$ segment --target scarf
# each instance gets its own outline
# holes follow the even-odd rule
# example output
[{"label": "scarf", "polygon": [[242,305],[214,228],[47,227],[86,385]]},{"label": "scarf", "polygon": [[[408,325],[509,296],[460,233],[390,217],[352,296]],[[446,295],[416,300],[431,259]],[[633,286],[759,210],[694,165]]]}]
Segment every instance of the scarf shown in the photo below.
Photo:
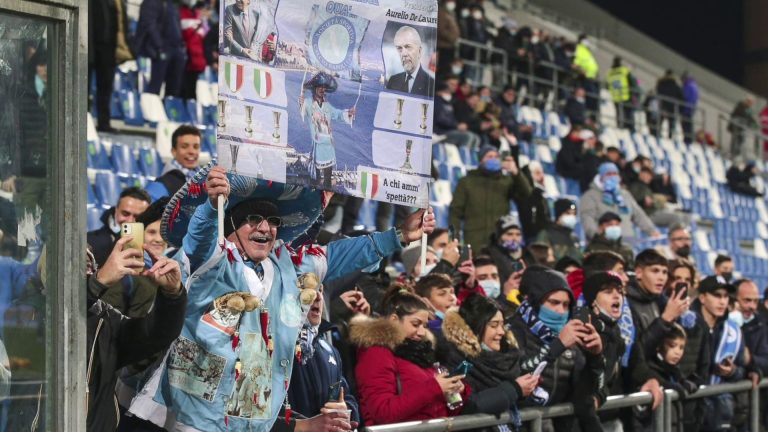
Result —
[{"label": "scarf", "polygon": [[308,361],[313,357],[315,349],[314,346],[314,341],[317,336],[317,329],[307,322],[303,326],[299,334],[298,344],[301,349],[301,364],[306,365]]},{"label": "scarf", "polygon": [[173,170],[180,170],[185,176],[187,180],[191,179],[195,174],[199,170],[195,169],[189,169],[182,166],[179,162],[172,158],[166,165],[162,173],[163,174]]},{"label": "scarf", "polygon": [[[740,347],[742,343],[742,332],[735,322],[726,319],[723,324],[723,329],[714,359],[715,364],[719,364],[729,357],[735,360],[739,352]],[[720,383],[722,378],[719,375],[711,374],[710,384],[716,384]]]},{"label": "scarf", "polygon": [[625,296],[622,304],[621,315],[617,323],[623,340],[624,340],[626,348],[621,359],[621,363],[622,367],[628,367],[629,360],[631,352],[636,336],[636,332],[629,304],[629,299]]},{"label": "scarf", "polygon": [[417,365],[422,368],[432,368],[436,361],[434,349],[431,342],[426,340],[422,341],[417,341],[410,339],[406,339],[394,349],[394,355]]},{"label": "scarf", "polygon": [[555,337],[551,329],[544,324],[538,317],[538,315],[528,301],[529,300],[525,300],[519,305],[518,312],[524,322],[534,336],[538,337],[544,345],[548,347]]},{"label": "scarf", "polygon": [[624,213],[628,212],[628,208],[621,193],[621,188],[619,184],[615,189],[610,191],[606,190],[599,176],[595,176],[594,183],[598,189],[602,191],[602,201],[605,205],[612,206],[617,206]]}]

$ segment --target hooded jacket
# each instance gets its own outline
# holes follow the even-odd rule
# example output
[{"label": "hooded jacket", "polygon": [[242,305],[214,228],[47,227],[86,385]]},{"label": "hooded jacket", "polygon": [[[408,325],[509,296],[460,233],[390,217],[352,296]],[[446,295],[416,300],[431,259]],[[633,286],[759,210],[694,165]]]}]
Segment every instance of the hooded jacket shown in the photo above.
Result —
[{"label": "hooded jacket", "polygon": [[568,256],[578,261],[581,261],[582,255],[579,239],[572,229],[553,222],[548,225],[546,229],[540,231],[535,242],[545,243],[552,247],[555,260],[558,261],[564,257]]},{"label": "hooded jacket", "polygon": [[87,233],[87,242],[91,247],[96,262],[99,267],[103,266],[113,249],[115,243],[119,237],[110,228],[115,212],[115,206],[102,213],[100,220],[103,224],[101,228]]},{"label": "hooded jacket", "polygon": [[642,347],[642,352],[645,358],[651,358],[667,333],[672,330],[672,323],[667,322],[660,317],[663,311],[660,296],[652,295],[642,290],[637,281],[632,280],[628,285],[626,297],[630,308],[638,339],[632,349],[638,349]]},{"label": "hooded jacket", "polygon": [[[425,368],[395,355],[394,350],[405,341],[405,335],[397,324],[387,318],[377,319],[358,317],[352,320],[350,331],[350,341],[359,348],[357,365],[355,370],[361,414],[367,426],[418,420],[427,420],[460,414],[460,410],[451,411],[447,408],[444,396],[435,376],[434,368]],[[465,386],[463,397],[464,401],[470,393],[469,386]],[[434,337],[427,331],[428,339],[434,343]]]}]

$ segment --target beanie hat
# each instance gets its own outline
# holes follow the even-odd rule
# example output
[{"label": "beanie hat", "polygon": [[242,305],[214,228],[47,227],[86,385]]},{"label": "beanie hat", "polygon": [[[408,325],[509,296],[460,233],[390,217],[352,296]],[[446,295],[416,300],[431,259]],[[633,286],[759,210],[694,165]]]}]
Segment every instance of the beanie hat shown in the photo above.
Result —
[{"label": "beanie hat", "polygon": [[581,263],[576,259],[570,256],[566,255],[557,261],[555,265],[554,270],[565,274],[565,270],[569,267],[574,266],[581,268]]},{"label": "beanie hat", "polygon": [[569,199],[562,198],[557,200],[554,204],[554,213],[555,215],[554,220],[557,221],[560,217],[563,214],[567,211],[572,210],[576,210],[576,206],[575,202]]},{"label": "beanie hat", "polygon": [[489,321],[493,318],[500,309],[498,304],[493,300],[477,293],[473,293],[463,301],[459,309],[459,314],[470,328],[478,339],[482,340],[485,327]]},{"label": "beanie hat", "polygon": [[599,175],[601,178],[610,173],[617,174],[619,173],[618,167],[615,164],[611,162],[604,162],[599,166],[598,171]]},{"label": "beanie hat", "polygon": [[481,161],[487,153],[491,151],[496,151],[497,153],[498,149],[496,147],[489,145],[484,145],[479,148],[478,153],[478,160]]},{"label": "beanie hat", "polygon": [[496,225],[495,238],[498,239],[508,230],[513,228],[520,229],[517,218],[513,215],[509,214],[501,217],[497,220]]},{"label": "beanie hat", "polygon": [[613,221],[621,222],[622,221],[621,217],[617,214],[613,212],[608,211],[601,215],[598,221],[598,225],[602,225],[608,222]]},{"label": "beanie hat", "polygon": [[266,218],[272,216],[278,216],[279,212],[276,204],[270,201],[254,199],[254,200],[243,201],[230,210],[225,213],[224,233],[226,237],[239,228],[242,223],[246,220],[249,215],[260,215]]},{"label": "beanie hat", "polygon": [[[406,274],[410,274],[414,269],[421,256],[421,247],[419,243],[402,251],[401,254],[401,259],[404,266]],[[430,246],[427,246],[427,251],[430,252],[435,253],[434,249]]]},{"label": "beanie hat", "polygon": [[520,290],[523,295],[527,296],[527,300],[533,307],[538,308],[543,300],[550,294],[556,291],[566,291],[571,301],[571,306],[575,303],[573,293],[566,280],[562,274],[547,267],[539,265],[531,265],[523,273],[520,284]]},{"label": "beanie hat", "polygon": [[614,272],[608,271],[606,272],[598,272],[593,274],[586,278],[583,285],[583,296],[586,305],[591,305],[595,300],[598,293],[604,289],[617,287],[620,288],[623,286],[623,282],[620,276]]}]

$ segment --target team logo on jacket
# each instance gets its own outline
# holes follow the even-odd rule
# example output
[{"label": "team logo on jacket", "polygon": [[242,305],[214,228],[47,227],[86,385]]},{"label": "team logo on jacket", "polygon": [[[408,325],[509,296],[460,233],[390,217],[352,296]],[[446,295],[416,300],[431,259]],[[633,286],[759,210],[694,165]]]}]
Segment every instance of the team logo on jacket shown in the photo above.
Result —
[{"label": "team logo on jacket", "polygon": [[232,92],[237,93],[241,89],[244,82],[244,65],[235,63],[225,62],[224,74],[225,76],[225,81],[227,85]]}]

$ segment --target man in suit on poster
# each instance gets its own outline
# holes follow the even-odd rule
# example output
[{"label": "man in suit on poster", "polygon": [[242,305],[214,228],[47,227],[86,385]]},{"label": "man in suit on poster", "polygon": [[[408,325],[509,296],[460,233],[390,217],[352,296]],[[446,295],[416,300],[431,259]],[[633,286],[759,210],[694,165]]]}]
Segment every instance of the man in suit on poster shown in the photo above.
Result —
[{"label": "man in suit on poster", "polygon": [[274,21],[274,12],[267,0],[235,0],[235,2],[225,8],[224,19],[224,32],[225,44],[229,49],[230,54],[242,57],[246,57],[256,61],[270,63],[274,57],[277,38]]},{"label": "man in suit on poster", "polygon": [[400,58],[404,71],[390,77],[387,85],[387,89],[394,90],[421,96],[433,97],[434,93],[434,79],[421,67],[422,45],[421,38],[417,30],[409,26],[403,26],[395,33],[394,40],[394,44]]}]

